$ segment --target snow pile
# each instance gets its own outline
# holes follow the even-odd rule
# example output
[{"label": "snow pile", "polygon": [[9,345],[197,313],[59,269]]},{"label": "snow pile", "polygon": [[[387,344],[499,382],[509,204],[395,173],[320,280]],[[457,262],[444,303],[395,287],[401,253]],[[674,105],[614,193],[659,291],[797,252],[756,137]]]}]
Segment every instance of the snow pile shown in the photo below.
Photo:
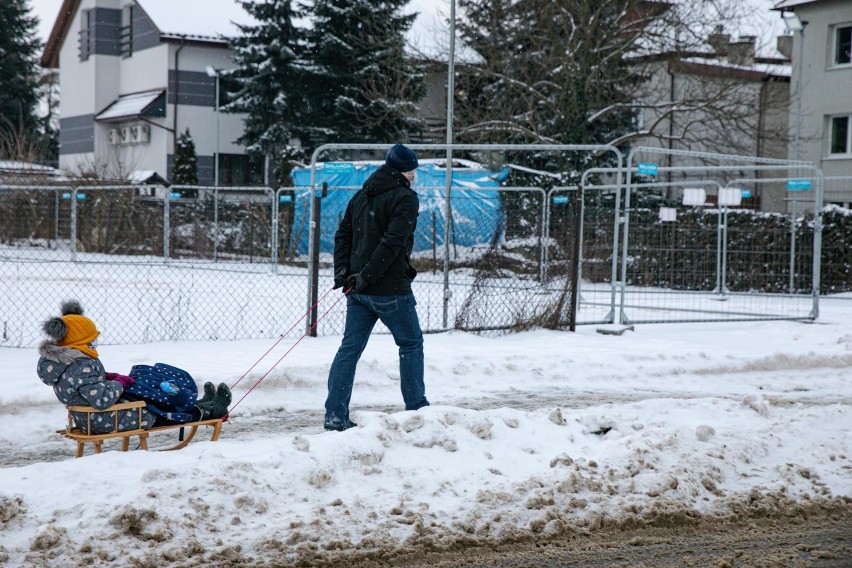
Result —
[{"label": "snow pile", "polygon": [[[375,336],[361,358],[351,414],[359,427],[338,434],[321,430],[326,375],[339,337],[306,340],[239,405],[218,443],[208,442],[203,432],[181,452],[108,452],[73,460],[73,446],[54,432],[64,424],[64,410],[34,375],[35,349],[4,349],[0,421],[0,558],[11,565],[89,562],[99,565],[191,563],[321,562],[530,539],[551,538],[609,528],[690,526],[703,521],[805,515],[808,507],[844,507],[852,494],[850,459],[852,429],[852,336],[847,332],[852,300],[823,301],[820,323],[768,322],[642,326],[625,336],[604,336],[582,326],[576,334],[537,331],[491,339],[454,332],[426,337],[427,392],[434,405],[416,412],[400,411],[396,349],[390,336]],[[102,356],[109,370],[162,360],[188,369],[198,381],[234,381],[267,345],[264,341],[166,343],[102,347]],[[236,402],[266,369],[265,363],[235,389]],[[173,444],[174,432],[153,435],[151,445]]]}]

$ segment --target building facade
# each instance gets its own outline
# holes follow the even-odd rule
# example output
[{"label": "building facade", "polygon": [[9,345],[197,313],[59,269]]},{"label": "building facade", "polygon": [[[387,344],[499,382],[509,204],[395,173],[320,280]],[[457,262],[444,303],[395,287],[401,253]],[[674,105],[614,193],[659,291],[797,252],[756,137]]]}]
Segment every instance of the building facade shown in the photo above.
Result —
[{"label": "building facade", "polygon": [[[236,25],[250,23],[250,16],[233,0],[182,0],[173,3],[162,0],[65,0],[41,58],[43,66],[60,70],[60,168],[68,172],[126,179],[141,171],[155,173],[170,180],[177,136],[188,130],[194,141],[198,160],[198,181],[199,185],[256,185],[265,183],[264,163],[250,159],[243,147],[235,143],[243,131],[243,115],[218,112],[216,96],[223,105],[225,89],[220,72],[234,66],[226,38],[238,32]],[[213,169],[218,160],[218,173]]]},{"label": "building facade", "polygon": [[[645,79],[636,91],[637,130],[641,135],[630,140],[631,146],[646,146],[668,149],[785,159],[787,151],[787,124],[789,100],[790,62],[780,57],[758,56],[755,36],[744,36],[732,40],[730,35],[719,28],[707,38],[708,50],[664,53],[644,58],[636,63]],[[742,188],[749,190],[742,206],[765,211],[785,211],[787,206],[783,184],[753,183]],[[761,178],[760,172],[733,169],[725,175],[737,178]],[[688,175],[667,172],[661,181],[676,181]],[[680,165],[670,157],[661,166]],[[715,191],[708,196],[708,203],[715,203]],[[677,197],[677,190],[668,191],[669,197]]]},{"label": "building facade", "polygon": [[793,44],[789,50],[793,63],[791,79],[791,92],[794,103],[790,105],[789,120],[791,134],[788,155],[791,159],[799,159],[812,162],[822,170],[826,178],[825,202],[848,206],[852,205],[852,3],[848,0],[783,0],[774,5],[791,24]]}]

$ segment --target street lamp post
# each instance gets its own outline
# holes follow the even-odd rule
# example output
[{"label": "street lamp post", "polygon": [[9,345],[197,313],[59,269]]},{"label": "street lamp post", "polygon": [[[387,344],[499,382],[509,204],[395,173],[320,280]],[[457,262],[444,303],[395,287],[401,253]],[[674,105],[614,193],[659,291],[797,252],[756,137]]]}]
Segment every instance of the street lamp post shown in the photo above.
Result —
[{"label": "street lamp post", "polygon": [[214,96],[214,100],[216,120],[216,128],[214,162],[213,164],[214,172],[214,211],[213,234],[213,255],[214,261],[217,261],[218,253],[218,198],[219,176],[219,157],[220,151],[219,147],[220,131],[220,125],[219,116],[220,112],[219,97],[219,80],[220,74],[218,70],[209,65],[205,67],[206,74],[215,80]]},{"label": "street lamp post", "polygon": [[803,68],[804,64],[803,57],[804,31],[807,21],[802,21],[795,12],[784,12],[782,16],[787,30],[791,32],[798,32],[799,36],[798,65],[796,87],[796,108],[795,117],[796,123],[794,137],[794,155],[797,162],[800,158],[800,142],[802,95],[803,87]]},{"label": "street lamp post", "polygon": [[220,127],[219,122],[219,71],[208,64],[205,69],[208,76],[215,79],[214,100],[216,119],[216,135],[214,161],[214,187],[218,187],[219,183],[218,177],[219,145],[219,131]]},{"label": "street lamp post", "polygon": [[[796,87],[795,91],[796,101],[794,138],[794,157],[795,161],[800,161],[800,145],[803,81],[803,72],[804,62],[803,57],[804,29],[808,22],[801,20],[795,12],[783,12],[782,17],[788,31],[799,33],[798,65]],[[795,294],[796,234],[796,199],[795,192],[792,199],[791,222],[791,237],[790,260],[789,289],[790,294]]]},{"label": "street lamp post", "polygon": [[452,215],[451,196],[452,174],[452,150],[450,146],[453,142],[454,83],[455,32],[455,18],[456,0],[450,0],[450,36],[448,62],[447,97],[447,113],[446,142],[448,146],[446,150],[446,193],[444,239],[444,288],[443,311],[443,327],[447,328],[448,324],[449,301],[451,297],[451,293],[449,289],[449,274],[450,242]]}]

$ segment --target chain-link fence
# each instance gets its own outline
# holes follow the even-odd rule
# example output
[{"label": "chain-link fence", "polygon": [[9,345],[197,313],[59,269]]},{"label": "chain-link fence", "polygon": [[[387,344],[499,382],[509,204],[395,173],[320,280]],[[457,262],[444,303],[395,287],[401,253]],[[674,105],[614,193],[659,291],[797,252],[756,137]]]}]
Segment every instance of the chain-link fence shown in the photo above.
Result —
[{"label": "chain-link fence", "polygon": [[[272,263],[272,239],[273,191],[266,188],[231,188],[220,193],[214,188],[192,188],[95,184],[90,180],[66,180],[77,183],[38,185],[27,179],[8,180],[0,188],[0,296],[4,308],[1,346],[33,346],[41,339],[40,323],[56,313],[63,298],[79,298],[88,314],[96,315],[103,343],[253,338],[274,336],[288,329],[304,312],[303,299],[308,284],[304,258],[293,257],[289,263]],[[181,193],[191,188],[191,198]]]},{"label": "chain-link fence", "polygon": [[[849,209],[819,206],[822,180],[818,170],[803,165],[714,155],[662,155],[637,149],[633,156],[629,181],[620,167],[589,167],[571,176],[510,177],[488,187],[453,187],[448,204],[446,187],[417,186],[421,207],[411,262],[420,273],[413,284],[423,329],[510,330],[541,326],[565,328],[572,324],[759,319],[810,319],[817,316],[816,291],[841,292],[852,289],[852,234]],[[1,346],[35,346],[41,338],[40,322],[55,314],[62,299],[77,297],[102,328],[102,343],[274,337],[285,332],[298,337],[307,326],[306,310],[317,300],[322,314],[338,295],[326,295],[331,286],[333,235],[356,186],[320,187],[252,188],[133,186],[68,179],[52,183],[6,176],[0,180],[0,299],[3,305]],[[790,212],[760,212],[755,200],[781,186]],[[346,313],[341,304],[319,323],[318,334],[341,334]],[[655,175],[641,172],[639,165],[655,160],[668,165],[658,166]],[[491,146],[471,156],[486,160],[498,151]],[[824,241],[827,248],[822,265],[816,252]],[[732,190],[742,199],[738,205],[726,201]],[[701,193],[700,203],[687,200],[690,193]],[[569,149],[564,152],[589,155],[594,151]],[[533,179],[538,185],[511,185]]]}]

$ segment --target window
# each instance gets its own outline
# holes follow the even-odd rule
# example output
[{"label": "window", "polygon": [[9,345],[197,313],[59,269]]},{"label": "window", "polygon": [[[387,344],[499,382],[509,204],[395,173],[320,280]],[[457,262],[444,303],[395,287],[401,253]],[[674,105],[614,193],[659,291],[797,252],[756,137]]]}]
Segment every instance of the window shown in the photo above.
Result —
[{"label": "window", "polygon": [[87,61],[92,52],[93,36],[93,26],[94,10],[84,10],[80,12],[81,18],[81,22],[79,36],[79,51],[80,61]]},{"label": "window", "polygon": [[852,128],[849,127],[852,122],[852,115],[848,116],[841,116],[831,117],[830,122],[830,138],[829,136],[830,149],[829,153],[832,155],[841,154],[852,154]]},{"label": "window", "polygon": [[125,58],[132,56],[133,42],[133,30],[132,26],[133,16],[133,4],[123,6],[122,11],[122,18],[120,34],[120,48],[121,56]]},{"label": "window", "polygon": [[220,108],[230,103],[234,99],[234,94],[238,92],[240,88],[240,86],[236,78],[232,76],[219,74],[218,78],[219,82],[219,106]]},{"label": "window", "polygon": [[834,56],[833,60],[835,65],[845,65],[852,64],[852,25],[840,27],[836,27],[834,38],[835,43],[834,50]]},{"label": "window", "polygon": [[263,157],[256,158],[245,155],[221,154],[219,158],[219,184],[223,186],[252,186],[263,185],[264,181],[263,168]]}]

